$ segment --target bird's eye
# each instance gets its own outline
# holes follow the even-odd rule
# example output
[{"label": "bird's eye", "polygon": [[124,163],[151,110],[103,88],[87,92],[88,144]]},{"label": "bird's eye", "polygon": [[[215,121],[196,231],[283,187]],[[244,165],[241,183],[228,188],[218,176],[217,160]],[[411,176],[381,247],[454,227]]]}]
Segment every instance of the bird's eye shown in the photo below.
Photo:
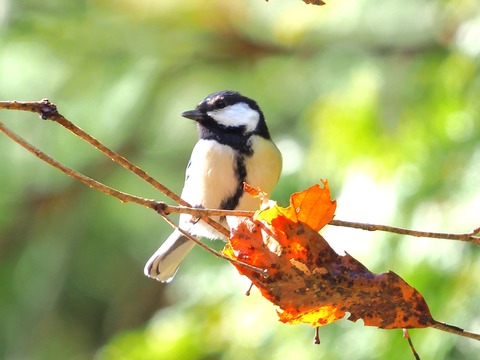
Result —
[{"label": "bird's eye", "polygon": [[218,100],[215,105],[216,105],[217,110],[218,109],[221,109],[226,107],[226,105],[225,101],[221,100]]}]

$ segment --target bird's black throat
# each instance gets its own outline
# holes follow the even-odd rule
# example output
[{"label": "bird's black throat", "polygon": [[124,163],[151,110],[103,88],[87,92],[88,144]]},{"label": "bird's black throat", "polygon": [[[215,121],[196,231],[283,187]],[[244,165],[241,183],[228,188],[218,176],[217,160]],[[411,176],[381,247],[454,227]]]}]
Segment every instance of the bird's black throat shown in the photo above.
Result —
[{"label": "bird's black throat", "polygon": [[221,126],[216,123],[210,125],[207,121],[197,122],[198,123],[199,138],[203,140],[213,140],[223,145],[229,146],[243,155],[247,156],[251,156],[253,153],[249,140],[252,134],[244,134],[243,131],[244,131],[243,127],[229,128]]}]

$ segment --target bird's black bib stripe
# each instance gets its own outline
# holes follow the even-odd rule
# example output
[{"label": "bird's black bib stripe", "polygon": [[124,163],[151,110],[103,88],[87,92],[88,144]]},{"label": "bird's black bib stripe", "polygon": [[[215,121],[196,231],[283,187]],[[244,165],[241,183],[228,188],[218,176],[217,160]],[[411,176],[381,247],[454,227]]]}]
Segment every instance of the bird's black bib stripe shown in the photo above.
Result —
[{"label": "bird's black bib stripe", "polygon": [[234,210],[238,205],[241,197],[244,191],[243,184],[246,180],[247,174],[244,155],[238,154],[235,157],[235,168],[234,170],[237,175],[237,185],[234,194],[227,198],[223,200],[220,206],[221,209],[230,210]]}]

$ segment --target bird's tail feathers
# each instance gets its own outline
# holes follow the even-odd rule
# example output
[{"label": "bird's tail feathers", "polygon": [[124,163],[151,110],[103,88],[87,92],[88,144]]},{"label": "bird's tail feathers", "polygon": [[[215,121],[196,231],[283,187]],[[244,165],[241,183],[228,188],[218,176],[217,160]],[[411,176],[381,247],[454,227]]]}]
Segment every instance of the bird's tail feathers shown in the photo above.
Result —
[{"label": "bird's tail feathers", "polygon": [[152,256],[147,262],[144,269],[144,272],[147,277],[153,278],[161,282],[170,282],[174,277],[181,262],[194,246],[194,242],[186,237],[177,230],[175,230]]}]

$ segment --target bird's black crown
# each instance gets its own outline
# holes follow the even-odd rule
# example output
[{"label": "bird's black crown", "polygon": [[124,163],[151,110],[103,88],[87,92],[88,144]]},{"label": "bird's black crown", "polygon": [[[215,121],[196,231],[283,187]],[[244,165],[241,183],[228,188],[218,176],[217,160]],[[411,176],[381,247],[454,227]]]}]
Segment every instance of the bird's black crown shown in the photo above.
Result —
[{"label": "bird's black crown", "polygon": [[250,108],[257,111],[261,114],[261,111],[258,105],[254,100],[244,96],[238,92],[229,90],[224,90],[213,93],[209,95],[197,105],[197,110],[205,114],[210,111],[212,111],[224,108],[228,106],[243,102],[244,103],[248,104]]}]

